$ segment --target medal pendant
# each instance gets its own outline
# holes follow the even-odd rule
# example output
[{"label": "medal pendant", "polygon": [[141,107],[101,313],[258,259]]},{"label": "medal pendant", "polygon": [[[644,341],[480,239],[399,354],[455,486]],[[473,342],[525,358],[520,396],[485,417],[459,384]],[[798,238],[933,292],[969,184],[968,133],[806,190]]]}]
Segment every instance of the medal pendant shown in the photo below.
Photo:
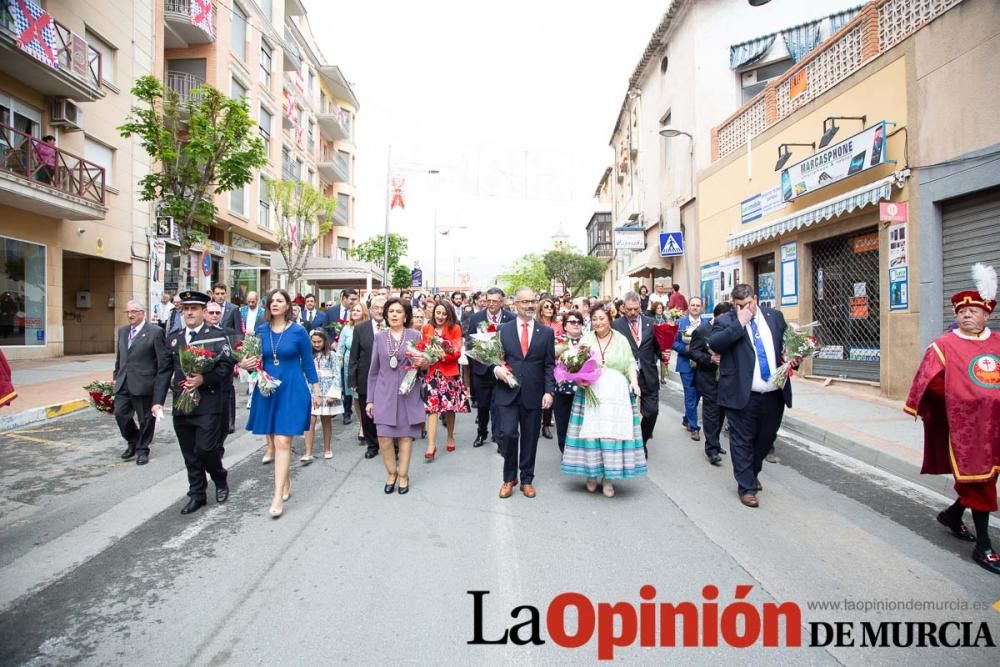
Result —
[{"label": "medal pendant", "polygon": [[273,358],[273,365],[278,366],[281,364],[277,358]]},{"label": "medal pendant", "polygon": [[396,369],[398,366],[398,359],[394,356],[390,357],[389,364],[392,369]]}]

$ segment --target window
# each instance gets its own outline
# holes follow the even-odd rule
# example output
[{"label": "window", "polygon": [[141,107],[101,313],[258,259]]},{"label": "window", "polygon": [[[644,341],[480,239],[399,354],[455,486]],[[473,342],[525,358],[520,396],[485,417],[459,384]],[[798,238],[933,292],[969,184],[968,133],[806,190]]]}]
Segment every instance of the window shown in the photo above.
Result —
[{"label": "window", "polygon": [[271,84],[272,60],[273,49],[263,39],[261,43],[260,56],[261,80],[265,87],[269,89]]},{"label": "window", "polygon": [[115,150],[102,143],[88,137],[86,137],[84,155],[85,159],[102,167],[105,172],[105,184],[109,187],[113,185],[113,167]]},{"label": "window", "polygon": [[314,183],[314,177],[315,173],[313,169],[309,168],[307,172],[308,176],[308,180],[306,181],[311,185],[315,184]]},{"label": "window", "polygon": [[347,260],[350,247],[350,239],[343,237],[337,237],[337,259],[343,260]]},{"label": "window", "polygon": [[337,197],[338,201],[337,206],[337,210],[341,212],[344,220],[350,221],[350,211],[351,199],[350,195],[343,193],[338,193]]},{"label": "window", "polygon": [[296,159],[295,162],[293,180],[300,180],[303,172],[303,161],[300,159]]},{"label": "window", "polygon": [[261,136],[264,140],[266,146],[269,145],[269,139],[270,141],[272,122],[273,121],[272,114],[261,105],[260,111],[259,124],[259,131]]},{"label": "window", "polygon": [[261,9],[261,11],[267,21],[271,22],[273,14],[272,0],[257,0],[258,4]]},{"label": "window", "polygon": [[246,215],[246,208],[245,203],[246,195],[245,188],[243,187],[230,191],[230,210],[235,213],[242,215]]},{"label": "window", "polygon": [[4,286],[0,296],[0,346],[45,346],[46,313],[45,290],[46,247],[41,245],[0,236],[0,283]]},{"label": "window", "polygon": [[310,69],[308,72],[308,88],[309,92],[313,92],[315,89],[315,75],[314,71]]},{"label": "window", "polygon": [[231,82],[231,96],[233,99],[240,100],[246,97],[248,93],[247,87],[245,86],[234,76]]},{"label": "window", "polygon": [[86,42],[100,54],[101,58],[101,75],[104,82],[113,85],[115,80],[115,60],[117,49],[109,44],[88,29],[86,32]]},{"label": "window", "polygon": [[314,150],[315,122],[310,119],[308,123],[307,140],[307,148],[310,153]]},{"label": "window", "polygon": [[258,225],[267,229],[271,228],[270,210],[271,208],[269,200],[267,198],[267,179],[261,176],[259,184]]},{"label": "window", "polygon": [[232,52],[240,61],[245,62],[247,59],[247,50],[246,50],[248,30],[247,15],[239,5],[234,3],[231,12],[231,48]]},{"label": "window", "polygon": [[747,102],[763,90],[769,81],[782,75],[793,66],[795,62],[790,58],[763,65],[754,69],[744,71],[739,74],[742,88],[742,103]]}]

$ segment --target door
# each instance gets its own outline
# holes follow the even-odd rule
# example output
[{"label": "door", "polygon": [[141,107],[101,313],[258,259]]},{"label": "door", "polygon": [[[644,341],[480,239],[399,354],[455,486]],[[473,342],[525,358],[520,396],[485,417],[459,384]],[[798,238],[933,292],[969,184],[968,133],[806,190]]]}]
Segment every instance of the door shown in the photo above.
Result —
[{"label": "door", "polygon": [[[975,263],[980,262],[1000,270],[1000,196],[1000,186],[945,202],[942,207],[942,228],[943,290],[944,328],[948,328],[955,318],[950,299],[954,293],[975,287],[971,277],[971,268]],[[990,318],[990,327],[996,329],[1000,324],[1000,308]]]}]

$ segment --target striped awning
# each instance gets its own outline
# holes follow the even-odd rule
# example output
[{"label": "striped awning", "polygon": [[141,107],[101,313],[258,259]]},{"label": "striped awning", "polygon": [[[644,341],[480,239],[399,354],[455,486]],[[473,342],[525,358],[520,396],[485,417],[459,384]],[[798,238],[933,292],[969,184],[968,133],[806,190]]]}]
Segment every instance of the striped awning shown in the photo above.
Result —
[{"label": "striped awning", "polygon": [[728,249],[732,252],[802,228],[807,227],[855,210],[890,198],[894,184],[900,189],[910,173],[907,169],[851,191],[752,229],[729,235],[727,243]]},{"label": "striped awning", "polygon": [[765,55],[775,41],[776,35],[772,34],[764,36],[738,44],[730,46],[730,68],[735,69],[743,67],[756,61]]}]

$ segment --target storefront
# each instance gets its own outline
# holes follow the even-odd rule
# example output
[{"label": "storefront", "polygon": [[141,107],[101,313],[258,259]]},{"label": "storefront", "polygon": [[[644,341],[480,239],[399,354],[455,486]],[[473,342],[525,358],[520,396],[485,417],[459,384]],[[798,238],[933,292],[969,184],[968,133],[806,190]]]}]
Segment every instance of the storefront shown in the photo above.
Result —
[{"label": "storefront", "polygon": [[46,276],[46,246],[0,235],[0,346],[44,346],[46,342],[45,332],[46,328],[45,318],[46,306],[45,294]]},{"label": "storefront", "polygon": [[225,260],[228,250],[226,246],[212,240],[204,244],[199,243],[193,245],[188,257],[187,272],[182,277],[179,245],[171,239],[166,239],[164,266],[164,290],[171,294],[186,290],[210,291],[212,286],[220,282],[221,277],[225,275]]}]

